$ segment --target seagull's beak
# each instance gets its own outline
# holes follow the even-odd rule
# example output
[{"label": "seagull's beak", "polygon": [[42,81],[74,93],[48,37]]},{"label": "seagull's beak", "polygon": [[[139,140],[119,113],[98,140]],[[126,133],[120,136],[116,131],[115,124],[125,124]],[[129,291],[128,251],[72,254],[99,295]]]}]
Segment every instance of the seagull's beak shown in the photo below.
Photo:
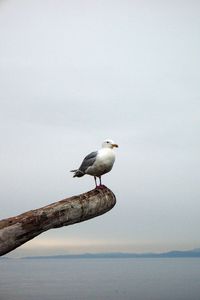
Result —
[{"label": "seagull's beak", "polygon": [[116,148],[120,147],[116,144],[112,144],[112,148],[116,147]]}]

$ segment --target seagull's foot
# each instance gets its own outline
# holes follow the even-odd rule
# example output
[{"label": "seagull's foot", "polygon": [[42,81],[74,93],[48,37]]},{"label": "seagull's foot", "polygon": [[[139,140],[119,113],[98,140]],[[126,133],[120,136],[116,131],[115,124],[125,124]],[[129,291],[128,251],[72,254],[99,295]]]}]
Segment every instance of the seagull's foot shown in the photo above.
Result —
[{"label": "seagull's foot", "polygon": [[97,186],[96,185],[96,189],[104,189],[105,187],[106,186],[101,184]]}]

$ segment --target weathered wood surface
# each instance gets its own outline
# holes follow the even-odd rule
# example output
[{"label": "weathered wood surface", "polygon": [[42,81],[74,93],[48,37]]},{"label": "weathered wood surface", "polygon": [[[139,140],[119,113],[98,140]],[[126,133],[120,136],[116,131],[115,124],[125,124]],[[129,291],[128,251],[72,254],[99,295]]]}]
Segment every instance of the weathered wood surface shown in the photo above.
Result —
[{"label": "weathered wood surface", "polygon": [[69,225],[87,220],[103,214],[112,209],[116,202],[115,194],[105,186],[104,187],[92,190],[86,193],[68,198],[51,204],[41,208],[29,211],[17,216],[6,219],[0,221],[0,255],[3,255],[13,250],[28,241],[32,239],[41,233],[50,229]]}]

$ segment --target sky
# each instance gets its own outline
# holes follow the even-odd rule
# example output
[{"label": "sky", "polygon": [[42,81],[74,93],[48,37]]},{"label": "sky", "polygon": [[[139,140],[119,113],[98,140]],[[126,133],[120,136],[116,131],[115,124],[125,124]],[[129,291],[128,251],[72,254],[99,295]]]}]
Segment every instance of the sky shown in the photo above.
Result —
[{"label": "sky", "polygon": [[16,257],[27,255],[42,255],[91,252],[111,252],[116,251],[131,252],[166,251],[174,249],[182,250],[200,247],[199,231],[200,191],[199,180],[200,154],[200,2],[196,0],[140,1],[88,0],[84,1],[44,0],[0,0],[0,134],[1,138],[0,157],[0,219],[11,217],[32,209],[38,208],[59,200],[94,189],[94,181],[92,177],[73,178],[69,170],[79,167],[82,160],[87,154],[101,147],[102,142],[108,138],[113,139],[120,146],[116,151],[116,161],[112,171],[101,178],[103,183],[113,191],[117,198],[117,205],[109,212],[99,217],[74,225],[47,231],[9,254]]}]

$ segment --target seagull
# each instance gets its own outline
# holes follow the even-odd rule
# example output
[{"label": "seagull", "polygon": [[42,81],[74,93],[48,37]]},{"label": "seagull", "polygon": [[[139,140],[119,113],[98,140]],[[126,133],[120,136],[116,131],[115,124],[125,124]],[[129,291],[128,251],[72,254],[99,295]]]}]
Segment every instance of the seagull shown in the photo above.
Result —
[{"label": "seagull", "polygon": [[[74,170],[70,171],[74,173],[73,177],[81,177],[87,174],[88,175],[94,176],[95,184],[96,188],[101,187],[102,187],[101,178],[101,176],[109,172],[112,168],[115,161],[115,155],[114,148],[119,146],[113,141],[109,139],[108,139],[103,142],[102,147],[100,150],[92,152],[85,157],[82,162],[79,168]],[[97,176],[99,179],[99,185],[97,185]]]}]

